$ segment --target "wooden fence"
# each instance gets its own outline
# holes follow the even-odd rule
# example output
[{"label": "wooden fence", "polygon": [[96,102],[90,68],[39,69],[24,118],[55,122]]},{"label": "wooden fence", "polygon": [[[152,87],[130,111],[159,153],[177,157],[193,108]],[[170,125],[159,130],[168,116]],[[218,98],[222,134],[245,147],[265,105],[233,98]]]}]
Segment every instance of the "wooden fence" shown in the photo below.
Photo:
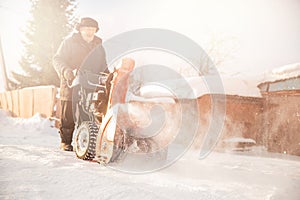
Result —
[{"label": "wooden fence", "polygon": [[32,117],[35,113],[39,113],[45,117],[51,117],[55,116],[55,110],[56,100],[57,88],[54,86],[41,86],[39,87],[33,87],[17,90],[0,93],[0,107],[5,110],[11,112],[12,116],[26,118]]}]

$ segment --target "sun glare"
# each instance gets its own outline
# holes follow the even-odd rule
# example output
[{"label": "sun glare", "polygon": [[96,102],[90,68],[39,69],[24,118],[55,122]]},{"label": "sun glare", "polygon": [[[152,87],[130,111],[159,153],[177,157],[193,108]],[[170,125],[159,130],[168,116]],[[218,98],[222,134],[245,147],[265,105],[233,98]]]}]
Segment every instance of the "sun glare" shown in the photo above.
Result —
[{"label": "sun glare", "polygon": [[14,71],[20,73],[22,72],[19,66],[18,62],[22,53],[23,49],[22,41],[23,39],[23,35],[22,30],[24,30],[26,25],[26,21],[28,20],[29,16],[29,6],[27,1],[15,0],[10,1],[5,1],[0,4],[0,34],[2,45],[3,53],[8,75],[10,74],[10,71]]}]

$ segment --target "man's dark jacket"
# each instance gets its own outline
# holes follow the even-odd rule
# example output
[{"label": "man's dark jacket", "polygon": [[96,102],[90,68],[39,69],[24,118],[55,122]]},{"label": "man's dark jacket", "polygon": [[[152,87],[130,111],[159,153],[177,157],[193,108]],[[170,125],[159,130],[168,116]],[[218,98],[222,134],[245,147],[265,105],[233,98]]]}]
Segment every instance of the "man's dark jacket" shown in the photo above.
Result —
[{"label": "man's dark jacket", "polygon": [[89,68],[96,72],[103,71],[106,69],[106,65],[105,52],[102,46],[102,41],[100,37],[95,36],[93,40],[89,43],[83,40],[80,33],[75,33],[70,37],[65,39],[61,44],[53,58],[53,65],[61,80],[60,85],[60,99],[66,101],[72,101],[72,89],[68,87],[67,82],[63,75],[64,71],[68,68],[72,70],[76,69],[80,69],[80,70]]}]

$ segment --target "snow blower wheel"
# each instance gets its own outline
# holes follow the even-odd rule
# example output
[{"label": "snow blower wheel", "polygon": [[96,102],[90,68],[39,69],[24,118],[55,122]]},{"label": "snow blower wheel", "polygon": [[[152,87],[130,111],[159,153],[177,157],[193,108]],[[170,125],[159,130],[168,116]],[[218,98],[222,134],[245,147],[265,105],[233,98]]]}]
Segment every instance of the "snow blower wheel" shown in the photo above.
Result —
[{"label": "snow blower wheel", "polygon": [[94,122],[86,121],[82,123],[81,124],[78,128],[75,138],[75,148],[76,156],[81,159],[86,160],[91,160],[95,157],[96,141],[97,136],[99,128],[98,127]]}]

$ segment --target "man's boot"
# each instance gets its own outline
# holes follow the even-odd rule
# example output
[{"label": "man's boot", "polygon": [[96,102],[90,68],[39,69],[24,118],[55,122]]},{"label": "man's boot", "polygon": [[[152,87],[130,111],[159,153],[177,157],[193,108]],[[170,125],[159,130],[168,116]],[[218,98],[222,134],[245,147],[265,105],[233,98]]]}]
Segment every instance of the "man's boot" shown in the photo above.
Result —
[{"label": "man's boot", "polygon": [[60,132],[61,140],[60,148],[65,151],[73,151],[73,146],[71,145],[72,141],[73,133],[74,129],[71,129],[61,128],[59,132]]}]

